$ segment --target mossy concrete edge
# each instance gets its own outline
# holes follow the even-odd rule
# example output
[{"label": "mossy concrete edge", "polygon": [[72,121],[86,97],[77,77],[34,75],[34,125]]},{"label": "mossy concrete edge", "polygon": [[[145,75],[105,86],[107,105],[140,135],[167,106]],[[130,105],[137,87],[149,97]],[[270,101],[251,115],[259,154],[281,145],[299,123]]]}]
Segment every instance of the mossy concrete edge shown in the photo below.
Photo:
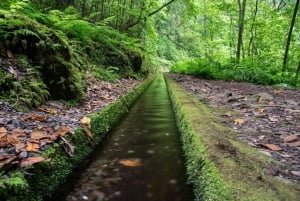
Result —
[{"label": "mossy concrete edge", "polygon": [[91,128],[93,135],[93,144],[90,143],[83,129],[81,128],[77,129],[75,133],[67,135],[67,139],[75,148],[75,152],[73,157],[69,157],[64,150],[62,142],[56,142],[44,151],[41,155],[51,160],[39,163],[23,170],[16,170],[10,174],[16,178],[23,181],[15,185],[0,187],[0,200],[11,201],[41,201],[47,198],[48,199],[66,179],[79,164],[91,154],[93,150],[102,140],[113,126],[127,113],[129,109],[136,100],[152,82],[154,78],[150,77],[125,95],[109,105],[105,107],[98,113],[89,115],[91,119]]},{"label": "mossy concrete edge", "polygon": [[181,138],[187,163],[186,165],[189,182],[193,184],[196,200],[203,201],[229,201],[233,200],[242,201],[298,201],[300,194],[300,189],[299,185],[281,180],[266,174],[265,171],[267,167],[276,162],[238,139],[234,131],[226,126],[222,125],[216,117],[212,115],[210,109],[203,104],[194,96],[186,92],[182,87],[166,76],[165,77],[174,109],[178,127],[181,134]]}]

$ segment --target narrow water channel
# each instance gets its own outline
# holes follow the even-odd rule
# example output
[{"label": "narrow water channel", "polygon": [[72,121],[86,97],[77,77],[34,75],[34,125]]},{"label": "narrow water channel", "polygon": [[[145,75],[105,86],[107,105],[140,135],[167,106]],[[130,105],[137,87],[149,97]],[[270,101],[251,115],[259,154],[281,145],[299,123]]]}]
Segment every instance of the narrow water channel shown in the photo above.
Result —
[{"label": "narrow water channel", "polygon": [[193,201],[193,193],[191,187],[186,184],[187,178],[185,174],[184,161],[174,115],[169,97],[164,79],[161,74],[148,88],[118,125],[111,131],[99,149],[97,155],[94,160],[75,185],[65,200],[68,201],[85,200],[94,201],[109,200],[116,201]]}]

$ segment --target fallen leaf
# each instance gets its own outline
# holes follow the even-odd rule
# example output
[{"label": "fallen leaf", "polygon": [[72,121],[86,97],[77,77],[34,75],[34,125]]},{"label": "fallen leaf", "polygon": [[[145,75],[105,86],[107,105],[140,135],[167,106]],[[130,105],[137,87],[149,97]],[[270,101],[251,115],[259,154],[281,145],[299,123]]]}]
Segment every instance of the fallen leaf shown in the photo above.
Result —
[{"label": "fallen leaf", "polygon": [[38,109],[43,112],[49,113],[50,114],[55,115],[59,112],[54,108],[50,108],[50,109],[42,107],[39,107]]},{"label": "fallen leaf", "polygon": [[299,147],[300,145],[300,141],[296,141],[298,142],[288,143],[287,144],[288,146],[293,147]]},{"label": "fallen leaf", "polygon": [[232,113],[231,112],[227,112],[226,111],[225,116],[230,117],[232,116]]},{"label": "fallen leaf", "polygon": [[269,117],[269,120],[272,122],[277,122],[279,120],[277,118],[273,117]]},{"label": "fallen leaf", "polygon": [[18,144],[20,141],[16,136],[10,135],[5,136],[7,137],[7,142],[10,144],[15,145],[13,144]]},{"label": "fallen leaf", "polygon": [[11,133],[19,137],[20,136],[26,136],[24,130],[22,129],[17,128],[19,129],[13,129]]},{"label": "fallen leaf", "polygon": [[68,142],[65,138],[61,136],[60,138],[63,140],[64,144],[63,145],[64,149],[69,156],[73,157],[74,153],[74,146]]},{"label": "fallen leaf", "polygon": [[90,125],[91,119],[88,117],[84,117],[80,120],[81,124]]},{"label": "fallen leaf", "polygon": [[265,111],[265,109],[263,108],[259,108],[256,110],[260,113],[264,113]]},{"label": "fallen leaf", "polygon": [[25,167],[41,162],[46,160],[45,158],[41,157],[29,157],[20,161],[19,165],[21,168]]},{"label": "fallen leaf", "polygon": [[245,122],[245,120],[243,119],[235,119],[234,121],[234,125],[243,125]]},{"label": "fallen leaf", "polygon": [[67,134],[69,131],[70,130],[69,127],[63,125],[59,127],[57,132],[59,136],[63,136]]},{"label": "fallen leaf", "polygon": [[22,118],[23,121],[30,120],[44,122],[46,121],[46,117],[42,115],[34,114],[30,114],[32,115],[28,115]]},{"label": "fallen leaf", "polygon": [[123,166],[134,167],[141,166],[142,164],[140,159],[122,159],[124,160],[120,160],[119,163],[120,164],[125,165]]},{"label": "fallen leaf", "polygon": [[258,104],[259,103],[262,103],[264,99],[262,98],[264,97],[259,96],[257,99]]},{"label": "fallen leaf", "polygon": [[31,142],[27,142],[26,151],[33,152],[38,152],[39,150],[39,144]]},{"label": "fallen leaf", "polygon": [[13,53],[9,50],[7,50],[7,56],[9,59],[13,59],[14,57]]},{"label": "fallen leaf", "polygon": [[261,144],[262,146],[269,149],[273,151],[279,151],[284,150],[282,148],[276,145],[272,144]]},{"label": "fallen leaf", "polygon": [[7,140],[7,136],[3,136],[5,137],[1,137],[0,140],[0,147],[5,147],[9,145],[8,141]]},{"label": "fallen leaf", "polygon": [[93,135],[90,129],[87,125],[83,124],[83,127],[85,132],[87,136],[90,141],[93,139]]},{"label": "fallen leaf", "polygon": [[297,135],[291,135],[287,137],[284,139],[284,142],[290,143],[288,142],[296,141],[298,139]]},{"label": "fallen leaf", "polygon": [[21,151],[26,151],[26,145],[22,143],[17,143],[19,144],[15,144],[15,149],[16,153],[23,152]]},{"label": "fallen leaf", "polygon": [[15,156],[7,155],[3,157],[0,162],[0,170],[8,168],[14,165],[16,162],[15,160],[17,159],[17,156]]},{"label": "fallen leaf", "polygon": [[7,135],[7,131],[4,127],[0,127],[0,138],[1,138]]},{"label": "fallen leaf", "polygon": [[43,131],[39,130],[35,130],[31,132],[33,133],[30,134],[32,140],[33,139],[36,140],[40,140],[46,138],[51,138],[49,136],[45,135]]}]

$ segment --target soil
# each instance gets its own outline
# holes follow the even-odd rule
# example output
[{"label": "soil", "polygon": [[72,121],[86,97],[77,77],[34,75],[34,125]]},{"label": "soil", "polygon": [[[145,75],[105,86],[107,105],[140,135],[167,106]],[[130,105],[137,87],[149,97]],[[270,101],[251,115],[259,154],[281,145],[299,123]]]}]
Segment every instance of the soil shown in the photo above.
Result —
[{"label": "soil", "polygon": [[300,93],[300,89],[291,89],[257,85],[246,83],[209,80],[202,79],[186,75],[167,74],[173,79],[185,88],[189,92],[197,96],[199,100],[207,105],[211,108],[212,113],[220,119],[222,123],[233,128],[237,134],[237,137],[245,141],[250,146],[254,147],[263,153],[272,158],[280,163],[272,163],[266,173],[282,179],[300,184]]},{"label": "soil", "polygon": [[88,114],[98,112],[105,106],[111,103],[131,90],[137,85],[143,81],[141,80],[127,79],[122,79],[112,82],[102,81],[92,78],[86,81],[86,97],[84,102],[76,106],[68,106],[68,103],[64,103],[56,101],[50,101],[46,104],[27,112],[19,112],[15,110],[11,104],[0,100],[0,171],[7,171],[18,166],[23,167],[38,162],[33,156],[37,156],[50,145],[57,140],[67,140],[64,138],[62,139],[60,136],[71,134],[81,125],[80,120]]}]

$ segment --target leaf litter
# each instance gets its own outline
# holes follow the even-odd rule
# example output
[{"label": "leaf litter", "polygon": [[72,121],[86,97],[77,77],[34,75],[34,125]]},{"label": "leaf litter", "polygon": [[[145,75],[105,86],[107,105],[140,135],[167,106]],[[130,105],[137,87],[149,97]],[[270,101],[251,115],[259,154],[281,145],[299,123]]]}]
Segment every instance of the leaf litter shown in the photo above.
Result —
[{"label": "leaf litter", "polygon": [[[300,89],[280,89],[269,86],[263,86],[246,83],[237,82],[229,81],[231,82],[212,80],[205,80],[186,75],[182,75],[168,74],[168,76],[175,80],[189,92],[195,94],[199,99],[206,100],[205,103],[212,108],[213,113],[221,118],[228,126],[233,128],[237,133],[239,138],[245,141],[251,146],[253,146],[283,165],[282,170],[276,171],[275,175],[300,184],[300,178],[299,174],[292,174],[300,171],[300,128],[299,124],[300,120]],[[205,88],[206,92],[197,89]]]},{"label": "leaf litter", "polygon": [[[91,78],[86,81],[86,99],[82,104],[73,106],[68,106],[62,102],[50,101],[46,104],[39,107],[37,109],[26,112],[16,112],[9,103],[0,100],[0,171],[8,171],[12,168],[16,168],[18,164],[21,168],[48,160],[36,155],[42,153],[48,146],[60,140],[63,141],[62,145],[67,155],[74,156],[75,148],[67,139],[68,134],[72,133],[81,125],[84,129],[88,139],[91,143],[93,135],[90,129],[90,120],[86,115],[98,112],[105,106],[111,103],[119,98],[139,84],[143,80],[123,79],[117,80],[112,83]],[[81,122],[82,118],[85,122]]]}]

